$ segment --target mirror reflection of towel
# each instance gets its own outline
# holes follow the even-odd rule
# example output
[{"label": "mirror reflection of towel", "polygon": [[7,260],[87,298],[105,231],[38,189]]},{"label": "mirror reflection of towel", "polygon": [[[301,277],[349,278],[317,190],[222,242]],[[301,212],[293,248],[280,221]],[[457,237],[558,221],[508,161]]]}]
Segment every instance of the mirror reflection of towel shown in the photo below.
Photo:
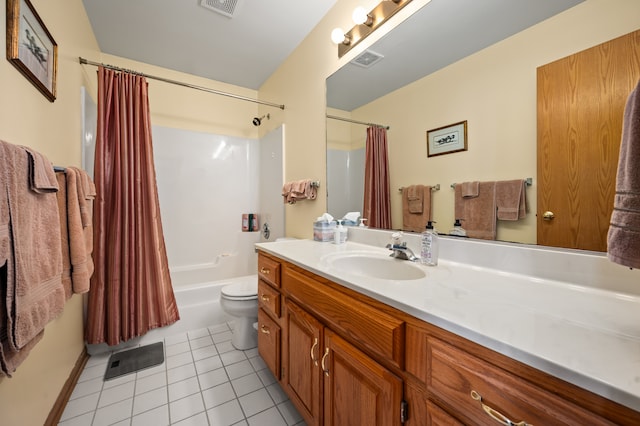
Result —
[{"label": "mirror reflection of towel", "polygon": [[404,231],[417,232],[423,232],[427,223],[431,218],[431,187],[423,185],[416,185],[416,187],[421,187],[422,197],[422,209],[420,213],[412,213],[409,208],[409,200],[408,196],[410,187],[403,188],[402,193],[402,208],[403,224],[402,228]]},{"label": "mirror reflection of towel", "polygon": [[496,182],[496,197],[497,219],[500,220],[514,221],[525,218],[527,209],[525,183],[524,179],[518,179],[516,180],[500,181]]},{"label": "mirror reflection of towel", "polygon": [[473,198],[478,197],[479,193],[479,183],[478,181],[474,181],[472,182],[464,182],[460,184],[461,188],[461,196],[464,198]]},{"label": "mirror reflection of towel", "polygon": [[463,197],[463,184],[456,184],[454,189],[455,193],[455,219],[460,219],[464,221],[464,227],[469,237],[490,240],[495,240],[496,236],[496,182],[480,182],[478,186],[478,196],[474,197]]},{"label": "mirror reflection of towel", "polygon": [[423,185],[412,185],[408,187],[407,195],[408,207],[410,213],[414,213],[418,214],[423,212],[423,195],[424,189]]}]

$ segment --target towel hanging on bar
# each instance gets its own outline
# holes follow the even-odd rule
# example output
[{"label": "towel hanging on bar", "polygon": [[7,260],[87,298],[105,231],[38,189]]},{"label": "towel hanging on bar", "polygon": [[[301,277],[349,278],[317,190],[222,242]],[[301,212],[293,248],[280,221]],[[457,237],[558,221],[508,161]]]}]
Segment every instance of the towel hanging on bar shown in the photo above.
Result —
[{"label": "towel hanging on bar", "polygon": [[[526,185],[528,186],[532,186],[533,182],[533,178],[529,177],[524,179]],[[452,183],[450,186],[452,189],[456,187],[456,183]]]}]

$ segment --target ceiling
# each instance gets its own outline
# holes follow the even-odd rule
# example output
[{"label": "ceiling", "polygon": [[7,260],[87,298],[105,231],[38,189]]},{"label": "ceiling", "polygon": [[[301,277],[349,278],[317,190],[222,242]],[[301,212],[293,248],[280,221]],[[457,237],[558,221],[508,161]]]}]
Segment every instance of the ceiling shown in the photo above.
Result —
[{"label": "ceiling", "polygon": [[368,68],[348,63],[327,79],[327,106],[347,111],[351,111],[378,98],[517,33],[576,5],[585,0],[432,0],[368,49],[385,57]]},{"label": "ceiling", "polygon": [[[292,52],[333,6],[337,0],[82,0],[101,51],[113,55],[251,89],[257,90]],[[349,111],[478,51],[580,3],[585,0],[433,0],[370,48],[385,57],[369,69],[349,64],[327,79],[328,106]],[[201,6],[201,2],[233,10],[233,17],[228,17]]]},{"label": "ceiling", "polygon": [[208,0],[204,2],[233,13],[231,18],[201,6],[201,0],[82,0],[101,51],[113,55],[251,89],[257,90],[293,51],[332,7],[337,0]]}]

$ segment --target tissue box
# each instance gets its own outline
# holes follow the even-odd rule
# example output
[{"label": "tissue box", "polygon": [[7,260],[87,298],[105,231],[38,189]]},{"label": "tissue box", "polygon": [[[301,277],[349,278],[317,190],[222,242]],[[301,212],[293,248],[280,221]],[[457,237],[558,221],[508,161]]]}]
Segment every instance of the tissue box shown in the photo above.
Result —
[{"label": "tissue box", "polygon": [[318,221],[313,223],[314,236],[314,240],[317,241],[325,242],[329,241],[333,241],[334,237],[334,231],[336,227],[335,222],[325,222],[323,221],[321,222]]}]

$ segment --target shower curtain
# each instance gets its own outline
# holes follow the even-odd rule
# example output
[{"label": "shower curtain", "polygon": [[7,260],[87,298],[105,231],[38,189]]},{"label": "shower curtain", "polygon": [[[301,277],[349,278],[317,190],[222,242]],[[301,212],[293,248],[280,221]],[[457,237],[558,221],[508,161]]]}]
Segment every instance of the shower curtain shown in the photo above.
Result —
[{"label": "shower curtain", "polygon": [[364,195],[363,217],[367,219],[367,226],[380,229],[391,229],[390,189],[388,161],[387,133],[385,128],[377,126],[372,126],[367,128],[367,134],[365,152],[365,172]]},{"label": "shower curtain", "polygon": [[180,319],[170,278],[157,192],[146,79],[142,76],[112,71],[99,66],[98,73],[98,117],[94,175],[97,194],[94,207],[94,256],[95,270],[91,280],[87,315],[86,340],[91,344],[106,342],[110,346],[146,333],[151,329],[171,324]]}]

